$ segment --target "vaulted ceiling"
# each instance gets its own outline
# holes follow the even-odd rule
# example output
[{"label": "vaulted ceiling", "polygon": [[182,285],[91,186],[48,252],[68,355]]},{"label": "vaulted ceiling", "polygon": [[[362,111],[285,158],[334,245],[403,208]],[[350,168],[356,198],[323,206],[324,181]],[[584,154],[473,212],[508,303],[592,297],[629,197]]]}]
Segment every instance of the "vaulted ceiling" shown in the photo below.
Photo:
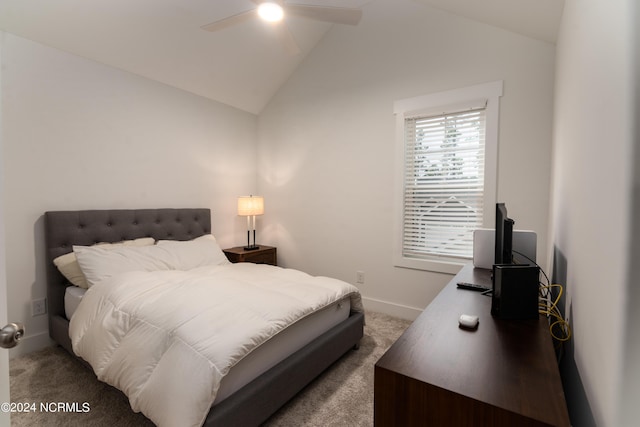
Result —
[{"label": "vaulted ceiling", "polygon": [[[254,2],[246,0],[0,0],[0,28],[16,35],[170,85],[252,113],[258,114],[314,47],[333,28],[331,24],[300,18],[287,18],[287,23],[301,51],[298,55],[288,55],[277,35],[268,24],[255,19],[213,33],[202,30],[200,26],[255,7]],[[565,0],[291,0],[295,3],[363,8],[363,20],[367,19],[367,4],[373,1],[413,2],[436,8],[554,44]],[[351,27],[350,31],[357,31],[357,27]]]}]

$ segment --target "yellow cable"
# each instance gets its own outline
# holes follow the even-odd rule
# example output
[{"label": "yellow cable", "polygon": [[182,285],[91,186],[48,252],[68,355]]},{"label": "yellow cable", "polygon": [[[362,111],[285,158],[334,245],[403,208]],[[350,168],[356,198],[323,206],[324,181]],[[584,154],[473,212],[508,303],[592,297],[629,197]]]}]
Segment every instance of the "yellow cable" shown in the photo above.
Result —
[{"label": "yellow cable", "polygon": [[[550,335],[556,340],[560,342],[566,342],[571,338],[572,332],[569,324],[562,316],[557,306],[563,293],[563,286],[559,284],[553,284],[541,287],[541,291],[543,289],[560,288],[557,296],[550,306],[548,301],[539,301],[539,313],[545,315],[552,317],[556,320],[550,324]],[[562,336],[558,336],[554,331],[554,326],[558,326],[562,332]]]}]

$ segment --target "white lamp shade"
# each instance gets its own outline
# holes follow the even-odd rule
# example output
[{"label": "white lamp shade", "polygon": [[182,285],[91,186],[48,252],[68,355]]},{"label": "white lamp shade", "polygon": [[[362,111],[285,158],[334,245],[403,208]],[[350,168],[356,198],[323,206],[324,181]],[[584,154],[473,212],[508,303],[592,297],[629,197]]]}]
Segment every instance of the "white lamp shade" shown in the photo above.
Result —
[{"label": "white lamp shade", "polygon": [[238,215],[243,216],[247,216],[260,215],[264,214],[264,198],[260,196],[246,196],[238,198]]}]

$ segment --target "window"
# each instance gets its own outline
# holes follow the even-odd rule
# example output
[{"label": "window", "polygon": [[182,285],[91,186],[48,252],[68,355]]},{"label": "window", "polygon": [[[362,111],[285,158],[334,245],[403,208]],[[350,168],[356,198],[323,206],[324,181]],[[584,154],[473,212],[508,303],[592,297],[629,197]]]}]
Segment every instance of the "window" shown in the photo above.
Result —
[{"label": "window", "polygon": [[472,257],[472,238],[474,229],[492,226],[494,210],[485,208],[495,205],[497,153],[498,100],[502,93],[502,82],[496,82],[399,101],[395,103],[398,157],[397,176],[398,206],[397,210],[395,264],[399,266],[454,273]]}]

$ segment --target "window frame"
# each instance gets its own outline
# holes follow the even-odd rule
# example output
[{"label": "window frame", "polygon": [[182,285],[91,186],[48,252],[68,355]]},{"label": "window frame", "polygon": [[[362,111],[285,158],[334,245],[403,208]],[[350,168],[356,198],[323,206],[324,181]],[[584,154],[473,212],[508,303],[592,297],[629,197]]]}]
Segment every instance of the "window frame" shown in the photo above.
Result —
[{"label": "window frame", "polygon": [[483,212],[483,228],[494,228],[495,210],[490,208],[496,203],[497,198],[499,111],[499,100],[503,92],[503,80],[487,83],[400,100],[394,102],[394,113],[396,117],[395,148],[396,165],[395,169],[395,189],[396,193],[394,207],[395,212],[393,261],[395,266],[443,273],[456,274],[463,265],[469,262],[469,260],[433,254],[422,259],[403,257],[404,199],[405,157],[405,118],[421,115],[446,114],[475,106],[486,101],[485,114],[485,152],[483,201],[485,208]]}]

